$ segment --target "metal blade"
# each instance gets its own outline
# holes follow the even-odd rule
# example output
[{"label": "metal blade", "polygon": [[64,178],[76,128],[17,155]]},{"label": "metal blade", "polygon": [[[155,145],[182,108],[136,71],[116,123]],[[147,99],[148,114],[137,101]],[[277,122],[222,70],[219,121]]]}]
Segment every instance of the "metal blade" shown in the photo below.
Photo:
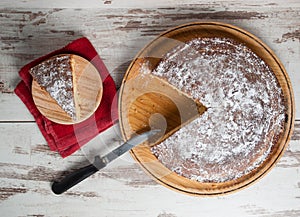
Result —
[{"label": "metal blade", "polygon": [[[102,157],[101,158],[101,162],[106,164],[105,165],[114,160],[122,155],[134,147],[146,141],[153,136],[157,134],[161,130],[151,130],[149,131],[144,133],[136,136],[130,139],[126,142],[120,146],[109,153]],[[98,166],[96,165],[95,165],[96,167]]]}]

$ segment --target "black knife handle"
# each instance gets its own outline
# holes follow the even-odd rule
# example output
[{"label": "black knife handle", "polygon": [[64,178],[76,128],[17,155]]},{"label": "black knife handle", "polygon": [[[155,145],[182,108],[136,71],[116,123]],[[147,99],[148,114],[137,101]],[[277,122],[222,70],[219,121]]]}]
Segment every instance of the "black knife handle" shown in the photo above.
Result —
[{"label": "black knife handle", "polygon": [[92,164],[91,164],[76,171],[68,175],[62,180],[59,182],[54,181],[52,184],[52,191],[56,194],[61,194],[69,189],[75,185],[79,183],[88,177],[95,173],[100,169],[106,166],[106,164],[98,161],[96,165],[97,165],[97,167]]}]

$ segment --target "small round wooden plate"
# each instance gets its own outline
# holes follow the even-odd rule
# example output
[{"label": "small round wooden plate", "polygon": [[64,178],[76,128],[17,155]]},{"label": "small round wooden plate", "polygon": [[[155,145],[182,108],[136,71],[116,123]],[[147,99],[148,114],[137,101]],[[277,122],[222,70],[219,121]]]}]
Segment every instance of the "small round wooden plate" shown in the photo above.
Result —
[{"label": "small round wooden plate", "polygon": [[[91,116],[95,112],[99,105],[101,101],[103,90],[102,81],[99,73],[95,66],[87,60],[77,55],[69,54],[62,54],[58,56],[65,55],[69,55],[73,66],[73,88],[74,86],[74,82],[76,82],[76,87],[73,91],[73,95],[77,98],[80,109],[80,114],[76,114],[77,118],[74,120],[61,108],[45,89],[41,87],[34,79],[32,85],[32,94],[34,102],[38,109],[45,117],[54,122],[62,124],[73,124],[81,122],[85,120]],[[56,56],[50,58],[56,58]]]},{"label": "small round wooden plate", "polygon": [[[141,76],[145,62],[149,70],[153,70],[158,64],[163,56],[178,45],[199,37],[224,37],[231,38],[246,45],[269,65],[273,71],[283,91],[286,108],[286,118],[284,127],[284,131],[268,157],[260,166],[248,174],[235,180],[221,183],[203,183],[191,180],[178,175],[168,169],[162,164],[158,160],[152,153],[149,146],[145,145],[141,145],[135,148],[131,152],[132,156],[141,166],[150,175],[157,181],[168,188],[191,195],[198,196],[207,196],[218,195],[233,192],[242,189],[256,181],[268,172],[275,164],[283,153],[288,144],[292,133],[294,121],[294,99],[291,84],[287,73],[282,64],[271,49],[255,36],[248,32],[235,26],[227,24],[214,22],[195,22],[176,27],[163,33],[144,48],[135,58],[130,65],[125,75],[120,91],[119,104],[120,124],[122,133],[125,140],[129,139],[135,133],[143,128],[137,117],[144,117],[141,115],[134,115],[135,113],[147,115],[155,106],[168,101],[165,99],[160,100],[156,89],[163,89],[163,84],[153,84],[151,77]],[[144,95],[145,89],[153,92],[149,95]],[[134,96],[137,100],[133,102]],[[177,112],[170,112],[175,114]]]}]

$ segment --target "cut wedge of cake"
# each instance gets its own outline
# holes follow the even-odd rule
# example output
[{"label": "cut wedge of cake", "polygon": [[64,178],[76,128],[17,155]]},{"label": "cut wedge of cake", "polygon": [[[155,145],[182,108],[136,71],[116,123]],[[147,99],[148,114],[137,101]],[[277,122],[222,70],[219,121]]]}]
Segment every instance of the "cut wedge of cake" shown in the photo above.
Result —
[{"label": "cut wedge of cake", "polygon": [[50,95],[67,114],[74,120],[76,120],[76,112],[77,114],[74,98],[73,73],[73,68],[71,60],[71,55],[59,55],[61,56],[56,56],[49,59],[45,61],[30,69],[30,73],[35,81],[50,94]]}]

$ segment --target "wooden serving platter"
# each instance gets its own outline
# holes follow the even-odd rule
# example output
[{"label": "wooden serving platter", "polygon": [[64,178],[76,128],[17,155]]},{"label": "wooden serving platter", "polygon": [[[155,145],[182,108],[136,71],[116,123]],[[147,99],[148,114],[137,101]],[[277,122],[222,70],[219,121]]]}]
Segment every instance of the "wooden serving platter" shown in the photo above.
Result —
[{"label": "wooden serving platter", "polygon": [[[292,87],[288,76],[282,64],[271,49],[259,39],[250,33],[237,27],[228,24],[213,22],[195,22],[176,27],[162,34],[144,48],[135,58],[130,65],[123,80],[120,91],[119,104],[120,124],[122,133],[125,140],[129,139],[133,134],[155,127],[155,125],[165,125],[165,131],[158,141],[161,141],[185,124],[206,110],[198,106],[195,101],[193,112],[185,116],[177,111],[186,111],[180,107],[188,106],[193,103],[188,97],[177,93],[169,87],[164,86],[163,82],[156,80],[151,76],[145,72],[145,63],[148,70],[154,70],[164,55],[177,46],[198,37],[221,37],[231,38],[239,42],[244,44],[265,61],[274,73],[283,91],[285,105],[286,109],[284,131],[268,157],[260,166],[248,174],[237,179],[221,183],[203,183],[191,180],[178,175],[168,169],[162,164],[158,160],[152,153],[149,146],[144,144],[134,148],[131,152],[134,159],[140,164],[142,168],[156,180],[163,185],[179,192],[197,196],[210,196],[233,192],[248,186],[266,174],[275,164],[283,153],[289,142],[293,129],[295,108]],[[165,117],[163,118],[151,118],[156,112]]]},{"label": "wooden serving platter", "polygon": [[91,116],[95,111],[98,107],[101,101],[103,90],[102,81],[99,73],[92,63],[81,57],[77,55],[69,54],[61,54],[64,55],[70,55],[73,66],[73,94],[77,101],[80,108],[79,114],[76,114],[77,118],[76,120],[73,120],[57,103],[44,88],[40,87],[40,85],[33,79],[32,86],[32,94],[34,102],[38,109],[45,117],[54,122],[62,124],[72,124],[81,122],[85,120]]}]

